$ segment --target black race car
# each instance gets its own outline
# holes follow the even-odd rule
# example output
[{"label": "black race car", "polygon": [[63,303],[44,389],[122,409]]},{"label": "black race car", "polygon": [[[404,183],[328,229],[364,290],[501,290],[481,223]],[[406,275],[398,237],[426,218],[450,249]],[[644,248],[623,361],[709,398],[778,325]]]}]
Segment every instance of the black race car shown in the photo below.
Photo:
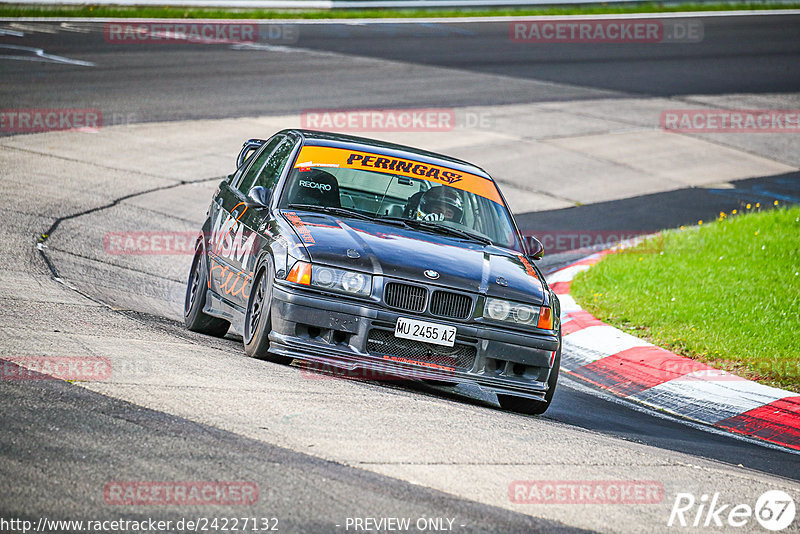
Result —
[{"label": "black race car", "polygon": [[526,413],[544,413],[552,399],[558,377],[561,343],[559,302],[532,261],[542,257],[542,245],[534,239],[526,245],[496,184],[486,172],[466,162],[430,152],[369,139],[312,131],[284,130],[267,140],[247,140],[237,160],[237,170],[222,182],[214,196],[194,255],[185,300],[185,325],[191,330],[221,337],[231,329],[242,335],[247,355],[283,362],[298,359],[310,364],[451,384],[469,382],[496,394],[502,407]]}]

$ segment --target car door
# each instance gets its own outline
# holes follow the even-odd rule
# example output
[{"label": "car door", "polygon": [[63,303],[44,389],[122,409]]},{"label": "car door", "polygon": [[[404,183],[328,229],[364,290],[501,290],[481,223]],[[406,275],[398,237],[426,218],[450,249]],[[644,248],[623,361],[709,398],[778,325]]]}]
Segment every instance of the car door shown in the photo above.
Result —
[{"label": "car door", "polygon": [[[246,250],[244,254],[235,258],[242,260],[237,265],[247,280],[247,288],[236,295],[236,304],[243,307],[247,306],[247,301],[259,251],[275,238],[276,230],[269,210],[252,207],[246,209],[240,216],[239,221],[243,228],[243,235],[254,236],[254,243],[251,249]],[[287,135],[276,147],[265,161],[258,172],[247,178],[243,179],[237,188],[236,193],[238,199],[243,203],[251,188],[258,186],[264,187],[272,195],[281,176],[289,161],[297,141]]]},{"label": "car door", "polygon": [[245,232],[240,219],[247,210],[240,189],[253,182],[276,147],[284,140],[285,136],[277,135],[265,143],[231,179],[222,183],[217,194],[213,199],[210,212],[211,222],[208,251],[209,267],[209,287],[223,299],[241,306],[242,296],[248,294],[248,278],[241,270],[244,256],[250,253],[255,245],[255,236]]}]

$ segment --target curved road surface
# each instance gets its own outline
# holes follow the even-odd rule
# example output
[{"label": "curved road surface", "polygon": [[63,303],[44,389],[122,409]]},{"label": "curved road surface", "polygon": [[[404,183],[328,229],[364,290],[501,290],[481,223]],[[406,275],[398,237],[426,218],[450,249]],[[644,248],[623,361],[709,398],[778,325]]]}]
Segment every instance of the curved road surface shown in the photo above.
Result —
[{"label": "curved road surface", "polygon": [[[237,338],[211,339],[185,331],[180,323],[182,291],[191,256],[116,254],[102,245],[109,231],[196,231],[219,178],[230,171],[241,140],[298,124],[304,108],[452,107],[458,123],[453,131],[416,134],[389,132],[369,134],[449,152],[486,166],[502,183],[526,230],[644,231],[693,222],[752,200],[800,201],[798,141],[788,134],[676,135],[657,131],[659,112],[689,107],[797,109],[800,105],[800,16],[701,17],[705,36],[699,43],[645,45],[523,45],[509,42],[507,23],[313,24],[298,26],[298,42],[251,46],[178,44],[126,45],[105,43],[101,24],[0,23],[0,99],[3,108],[89,108],[101,110],[105,126],[99,131],[7,136],[0,140],[4,270],[0,271],[0,356],[100,356],[111,360],[110,380],[76,383],[0,380],[0,446],[2,479],[13,482],[0,498],[0,517],[67,519],[242,517],[277,517],[282,532],[347,532],[348,518],[449,518],[456,532],[514,532],[572,530],[665,532],[676,493],[720,494],[725,503],[753,505],[763,491],[782,488],[800,502],[798,455],[648,412],[565,377],[550,412],[539,418],[501,412],[493,399],[470,389],[326,379],[304,370],[247,359]],[[103,488],[112,481],[245,480],[258,484],[259,502],[251,506],[116,506],[104,501]],[[664,493],[655,503],[534,505],[511,502],[508,489],[516,480],[656,482]],[[548,254],[544,269],[557,268],[579,253]],[[38,252],[34,236],[49,234]],[[745,530],[760,529],[753,519]]]}]

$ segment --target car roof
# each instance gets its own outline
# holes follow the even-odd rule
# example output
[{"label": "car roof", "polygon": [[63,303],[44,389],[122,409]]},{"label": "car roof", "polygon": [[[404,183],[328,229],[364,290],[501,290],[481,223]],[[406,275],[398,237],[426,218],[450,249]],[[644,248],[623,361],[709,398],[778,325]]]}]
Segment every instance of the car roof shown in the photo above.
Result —
[{"label": "car roof", "polygon": [[407,146],[374,139],[329,132],[299,129],[283,131],[283,133],[293,132],[300,135],[304,140],[304,145],[315,146],[324,146],[370,152],[383,155],[415,160],[422,162],[439,165],[470,173],[484,178],[493,181],[486,171],[468,162],[444,155]]}]

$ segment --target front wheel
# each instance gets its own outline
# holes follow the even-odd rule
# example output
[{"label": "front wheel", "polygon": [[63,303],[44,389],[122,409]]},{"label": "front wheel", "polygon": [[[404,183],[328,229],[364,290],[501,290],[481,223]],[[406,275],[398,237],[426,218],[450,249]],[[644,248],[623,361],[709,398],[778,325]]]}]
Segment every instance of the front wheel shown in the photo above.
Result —
[{"label": "front wheel", "polygon": [[553,366],[548,381],[548,389],[545,395],[544,402],[526,398],[509,395],[498,395],[498,400],[500,405],[503,409],[520,413],[532,415],[540,415],[546,412],[552,401],[555,392],[559,374],[561,355],[560,347],[553,362]]},{"label": "front wheel", "polygon": [[269,352],[269,334],[271,330],[271,316],[272,290],[274,275],[271,259],[267,258],[263,265],[259,267],[251,290],[245,315],[243,340],[246,354],[251,357],[268,360],[278,363],[286,364],[291,363],[292,358],[273,354]]},{"label": "front wheel", "polygon": [[208,279],[203,260],[203,252],[201,247],[195,254],[189,276],[185,298],[184,309],[184,318],[186,327],[192,331],[217,337],[225,336],[230,326],[229,321],[211,316],[203,312],[206,300],[206,289],[208,285]]}]

